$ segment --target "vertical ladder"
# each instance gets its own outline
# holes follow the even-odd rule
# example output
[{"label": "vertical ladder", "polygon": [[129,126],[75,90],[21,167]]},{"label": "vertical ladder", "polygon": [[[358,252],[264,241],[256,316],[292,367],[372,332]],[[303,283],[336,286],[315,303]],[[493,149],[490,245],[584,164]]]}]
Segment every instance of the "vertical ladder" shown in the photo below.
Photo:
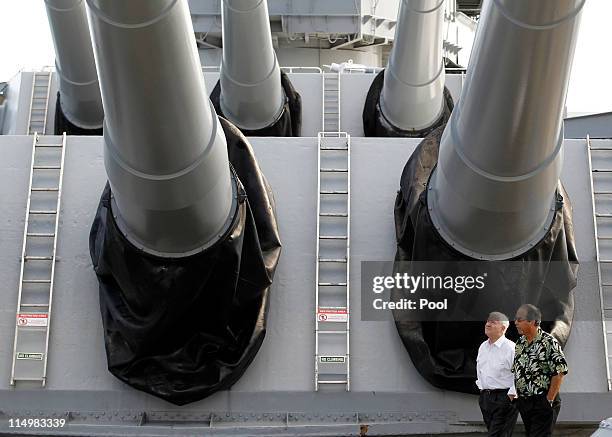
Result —
[{"label": "vertical ladder", "polygon": [[323,73],[323,132],[339,132],[341,127],[340,116],[341,118],[340,107],[340,72]]},{"label": "vertical ladder", "polygon": [[25,381],[40,382],[44,388],[46,381],[46,376],[56,257],[58,227],[61,201],[66,135],[41,137],[34,133],[32,156],[23,239],[12,365],[10,384],[14,386],[17,381]]},{"label": "vertical ladder", "polygon": [[33,72],[31,97],[29,114],[27,126],[27,134],[31,135],[36,132],[42,135],[45,134],[48,111],[52,75],[51,71]]},{"label": "vertical ladder", "polygon": [[318,391],[321,385],[335,385],[350,390],[350,310],[349,306],[350,228],[350,136],[343,132],[320,132],[318,136],[318,191],[317,216],[315,331],[315,391]]},{"label": "vertical ladder", "polygon": [[596,255],[596,263],[604,337],[604,349],[608,390],[612,390],[612,357],[611,353],[612,349],[612,185],[611,181],[612,171],[612,140],[599,140],[597,145],[593,146],[589,137],[586,137],[590,170],[591,174],[591,186]]}]

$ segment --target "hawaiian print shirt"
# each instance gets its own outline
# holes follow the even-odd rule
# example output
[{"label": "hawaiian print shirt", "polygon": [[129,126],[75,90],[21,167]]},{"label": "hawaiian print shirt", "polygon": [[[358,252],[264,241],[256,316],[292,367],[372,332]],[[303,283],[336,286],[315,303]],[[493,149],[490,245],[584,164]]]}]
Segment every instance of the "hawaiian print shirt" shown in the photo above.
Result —
[{"label": "hawaiian print shirt", "polygon": [[568,368],[566,360],[559,344],[554,337],[538,328],[536,336],[532,342],[528,343],[527,338],[522,335],[516,344],[515,355],[512,371],[514,374],[516,388],[518,396],[522,397],[546,394],[549,388],[551,378],[558,374],[567,374]]}]

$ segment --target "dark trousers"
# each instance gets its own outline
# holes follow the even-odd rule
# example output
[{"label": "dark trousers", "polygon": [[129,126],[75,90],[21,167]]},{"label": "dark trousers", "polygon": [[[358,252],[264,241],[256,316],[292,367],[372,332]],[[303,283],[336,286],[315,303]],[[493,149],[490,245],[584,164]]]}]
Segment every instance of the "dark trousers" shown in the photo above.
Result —
[{"label": "dark trousers", "polygon": [[516,403],[525,427],[526,437],[548,437],[552,436],[552,431],[556,422],[561,406],[561,401],[559,396],[555,397],[552,407],[548,401],[545,394],[533,396],[517,398]]},{"label": "dark trousers", "polygon": [[485,390],[480,393],[479,404],[482,414],[485,423],[488,431],[488,436],[497,437],[511,437],[517,419],[518,413],[513,403],[511,403],[507,395],[507,389],[501,390]]}]

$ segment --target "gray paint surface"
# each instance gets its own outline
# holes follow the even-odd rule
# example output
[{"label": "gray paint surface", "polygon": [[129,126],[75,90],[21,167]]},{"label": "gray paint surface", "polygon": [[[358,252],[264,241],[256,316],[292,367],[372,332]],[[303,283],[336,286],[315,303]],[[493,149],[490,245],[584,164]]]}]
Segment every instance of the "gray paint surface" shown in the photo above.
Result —
[{"label": "gray paint surface", "polygon": [[[0,197],[4,205],[0,221],[0,333],[0,403],[0,411],[48,410],[53,411],[210,411],[345,412],[450,411],[455,419],[477,421],[481,420],[475,397],[434,389],[417,374],[391,322],[360,322],[360,261],[394,259],[393,205],[401,170],[419,140],[389,139],[352,139],[351,221],[352,392],[313,391],[315,238],[316,232],[316,138],[251,138],[254,150],[275,193],[283,250],[271,296],[268,332],[262,348],[239,382],[231,389],[181,409],[125,386],[107,372],[98,302],[98,288],[88,252],[88,232],[105,180],[101,137],[69,137],[67,143],[63,203],[60,222],[56,284],[51,329],[48,382],[47,389],[9,388],[9,382],[21,245],[26,201],[32,137],[0,136]],[[585,141],[566,141],[563,181],[573,201],[576,237],[581,265],[576,295],[576,321],[566,351],[571,368],[563,386],[565,403],[560,420],[598,420],[612,410],[612,396],[606,392],[603,341],[597,285],[592,263],[595,258],[587,157]]]},{"label": "gray paint surface", "polygon": [[612,138],[612,112],[607,112],[605,113],[595,114],[583,116],[567,118],[565,120],[565,138],[586,138],[588,134],[592,138]]}]

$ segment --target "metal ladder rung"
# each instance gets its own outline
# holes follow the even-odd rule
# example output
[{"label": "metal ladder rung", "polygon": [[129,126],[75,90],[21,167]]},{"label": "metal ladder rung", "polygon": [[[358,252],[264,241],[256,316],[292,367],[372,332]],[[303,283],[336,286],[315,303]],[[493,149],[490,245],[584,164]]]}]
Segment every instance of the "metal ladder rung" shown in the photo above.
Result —
[{"label": "metal ladder rung", "polygon": [[24,259],[26,261],[38,261],[49,260],[53,260],[53,256],[25,256]]},{"label": "metal ladder rung", "polygon": [[32,168],[35,170],[60,170],[61,168],[61,166],[43,165],[36,165]]},{"label": "metal ladder rung", "polygon": [[326,173],[347,173],[348,171],[348,169],[335,168],[323,168],[319,171]]},{"label": "metal ladder rung", "polygon": [[348,284],[345,282],[340,282],[336,283],[330,282],[319,282],[318,285],[321,286],[327,286],[325,287],[332,286],[345,286]]},{"label": "metal ladder rung", "polygon": [[325,191],[321,191],[320,194],[327,195],[347,195],[348,193],[348,191],[344,190],[323,190]]},{"label": "metal ladder rung", "polygon": [[[21,307],[36,308],[45,308],[49,306],[49,304],[44,304],[34,303],[30,304],[22,303],[20,305]],[[38,313],[41,314],[47,314],[45,313]]]},{"label": "metal ladder rung", "polygon": [[333,146],[329,146],[325,147],[321,147],[321,150],[324,151],[348,151],[348,149],[349,148],[337,146],[339,147]]},{"label": "metal ladder rung", "polygon": [[24,283],[29,283],[33,284],[40,283],[51,283],[51,280],[49,279],[25,279],[21,281]]},{"label": "metal ladder rung", "polygon": [[347,240],[347,236],[333,236],[325,235],[323,236],[319,236],[319,239],[324,240]]},{"label": "metal ladder rung", "polygon": [[33,187],[31,191],[34,192],[56,192],[60,190],[58,188],[44,187]]},{"label": "metal ladder rung", "polygon": [[346,258],[335,258],[337,259],[329,258],[319,258],[319,262],[328,263],[345,263],[347,262]]},{"label": "metal ladder rung", "polygon": [[26,236],[29,237],[47,238],[51,238],[55,237],[55,234],[53,233],[27,233]]},{"label": "metal ladder rung", "polygon": [[29,213],[32,215],[53,215],[57,214],[57,211],[51,210],[31,210]]},{"label": "metal ladder rung", "polygon": [[33,382],[40,382],[45,380],[45,378],[28,378],[20,377],[16,377],[12,379],[14,380],[13,381]]},{"label": "metal ladder rung", "polygon": [[348,382],[348,380],[320,380],[319,379],[318,384],[347,384]]},{"label": "metal ladder rung", "polygon": [[592,172],[595,173],[612,173],[612,169],[593,169]]},{"label": "metal ladder rung", "polygon": [[319,215],[323,217],[348,217],[348,214],[346,213],[320,213]]},{"label": "metal ladder rung", "polygon": [[39,148],[62,148],[63,146],[63,144],[38,144],[34,147]]},{"label": "metal ladder rung", "polygon": [[316,331],[320,334],[346,334],[350,331],[348,329],[346,330],[318,330]]}]

